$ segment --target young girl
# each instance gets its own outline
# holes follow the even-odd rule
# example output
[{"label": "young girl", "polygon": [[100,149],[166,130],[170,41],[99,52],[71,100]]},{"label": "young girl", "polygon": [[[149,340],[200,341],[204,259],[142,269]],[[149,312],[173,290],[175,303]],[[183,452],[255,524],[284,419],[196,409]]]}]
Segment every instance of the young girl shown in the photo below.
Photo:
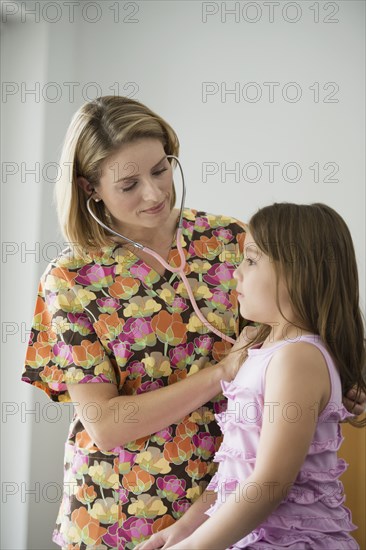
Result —
[{"label": "young girl", "polygon": [[245,259],[235,273],[241,315],[259,324],[256,334],[247,348],[247,358],[233,382],[222,382],[223,393],[228,397],[228,410],[215,416],[224,434],[223,442],[215,457],[220,466],[208,488],[179,521],[136,548],[143,550],[158,548],[187,550],[241,548],[264,549],[358,549],[358,545],[349,532],[355,529],[348,509],[343,506],[344,496],[339,476],[346,470],[346,463],[335,455],[342,441],[339,423],[351,416],[342,405],[342,394],[355,385],[358,392],[366,389],[364,374],[365,360],[364,328],[359,307],[358,275],[352,239],[344,221],[334,210],[323,204],[301,205],[283,203],[266,207],[258,211],[250,221],[245,243]]}]

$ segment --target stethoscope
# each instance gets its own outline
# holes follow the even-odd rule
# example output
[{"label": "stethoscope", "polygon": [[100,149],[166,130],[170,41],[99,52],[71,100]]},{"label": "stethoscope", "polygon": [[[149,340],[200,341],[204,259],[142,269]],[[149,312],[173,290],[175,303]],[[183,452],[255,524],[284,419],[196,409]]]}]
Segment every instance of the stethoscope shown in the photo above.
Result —
[{"label": "stethoscope", "polygon": [[180,161],[175,155],[168,155],[165,157],[175,159],[180,169],[182,181],[182,194],[180,210],[180,214],[177,227],[176,238],[176,243],[181,263],[179,267],[173,267],[164,260],[158,253],[146,246],[122,235],[106,225],[99,219],[91,209],[90,204],[92,197],[89,197],[86,204],[90,214],[98,224],[111,233],[127,241],[135,247],[152,256],[164,266],[164,268],[171,272],[179,275],[186,288],[190,301],[197,316],[204,325],[212,332],[224,340],[234,344],[235,340],[215,328],[203,315],[199,309],[184,271],[186,265],[186,261],[181,242],[183,219],[183,212],[185,200],[186,189],[183,171]]}]

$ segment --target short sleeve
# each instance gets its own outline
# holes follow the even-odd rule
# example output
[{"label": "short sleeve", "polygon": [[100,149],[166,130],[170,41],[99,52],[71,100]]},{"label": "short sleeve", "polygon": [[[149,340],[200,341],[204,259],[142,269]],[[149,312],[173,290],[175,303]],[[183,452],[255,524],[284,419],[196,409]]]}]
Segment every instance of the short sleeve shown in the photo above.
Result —
[{"label": "short sleeve", "polygon": [[22,375],[22,380],[42,389],[54,401],[71,401],[67,389],[67,384],[88,383],[100,382],[117,384],[117,375],[114,367],[96,333],[91,318],[88,314],[87,305],[95,297],[93,293],[74,283],[73,279],[75,275],[67,269],[51,265],[42,277],[39,286],[30,336],[26,354],[24,369]]}]

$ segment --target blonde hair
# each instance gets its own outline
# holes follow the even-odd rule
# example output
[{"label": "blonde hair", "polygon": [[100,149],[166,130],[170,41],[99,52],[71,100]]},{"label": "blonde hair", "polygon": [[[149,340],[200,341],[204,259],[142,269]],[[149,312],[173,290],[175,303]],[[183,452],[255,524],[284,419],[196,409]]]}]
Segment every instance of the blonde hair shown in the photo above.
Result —
[{"label": "blonde hair", "polygon": [[[279,277],[283,275],[295,314],[301,321],[300,329],[319,334],[334,359],[339,371],[344,395],[355,385],[357,393],[355,400],[361,391],[366,391],[365,368],[366,364],[364,324],[359,304],[359,288],[357,264],[353,243],[349,230],[343,219],[335,210],[324,204],[299,205],[288,203],[276,203],[259,210],[250,220],[248,228],[258,248],[272,260],[277,280],[277,305],[281,311],[278,295],[278,287]],[[255,339],[249,344],[263,342],[269,333],[270,327],[263,325],[259,328]],[[358,426],[365,425],[366,419],[360,421],[351,420],[352,424]]]},{"label": "blonde hair", "polygon": [[[59,222],[64,235],[79,253],[83,250],[98,249],[112,244],[111,235],[98,224],[89,213],[86,206],[87,196],[76,180],[79,176],[85,177],[94,189],[98,187],[102,163],[123,145],[144,138],[156,138],[162,142],[166,155],[179,156],[179,141],[177,135],[167,122],[140,102],[121,96],[103,96],[85,104],[75,113],[66,134],[60,161],[61,165],[61,176],[56,184],[55,193]],[[110,224],[109,215],[102,202],[91,201],[91,207],[100,220],[105,224]],[[172,208],[175,201],[175,192],[173,195]]]}]

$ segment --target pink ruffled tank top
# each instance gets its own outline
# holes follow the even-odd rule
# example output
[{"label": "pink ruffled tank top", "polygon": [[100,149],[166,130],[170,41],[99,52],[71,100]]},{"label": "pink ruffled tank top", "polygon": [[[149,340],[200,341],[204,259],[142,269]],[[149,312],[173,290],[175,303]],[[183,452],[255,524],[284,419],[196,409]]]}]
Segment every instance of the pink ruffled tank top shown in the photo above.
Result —
[{"label": "pink ruffled tank top", "polygon": [[[340,377],[333,360],[318,335],[303,335],[296,340],[312,343],[322,352],[329,370],[331,385],[331,394],[328,404],[319,416],[316,430],[306,458],[290,491],[275,511],[253,531],[234,545],[231,549],[252,548],[258,550],[278,549],[305,550],[359,550],[359,545],[348,533],[356,528],[352,523],[350,511],[343,505],[344,499],[343,486],[339,478],[348,466],[343,459],[337,459],[337,452],[343,440],[339,422],[352,415],[343,407]],[[206,513],[211,516],[224,503],[239,481],[245,480],[254,470],[264,408],[264,384],[266,369],[274,353],[284,345],[291,345],[290,341],[281,341],[268,348],[254,347],[248,349],[248,357],[232,382],[221,382],[224,395],[228,398],[228,410],[215,416],[224,435],[222,444],[214,459],[219,465],[218,470],[207,488],[218,493],[216,502]],[[296,421],[296,414],[300,414],[295,405],[289,403],[287,410],[283,411],[291,421]],[[255,493],[251,487],[247,498],[255,499]]]}]

